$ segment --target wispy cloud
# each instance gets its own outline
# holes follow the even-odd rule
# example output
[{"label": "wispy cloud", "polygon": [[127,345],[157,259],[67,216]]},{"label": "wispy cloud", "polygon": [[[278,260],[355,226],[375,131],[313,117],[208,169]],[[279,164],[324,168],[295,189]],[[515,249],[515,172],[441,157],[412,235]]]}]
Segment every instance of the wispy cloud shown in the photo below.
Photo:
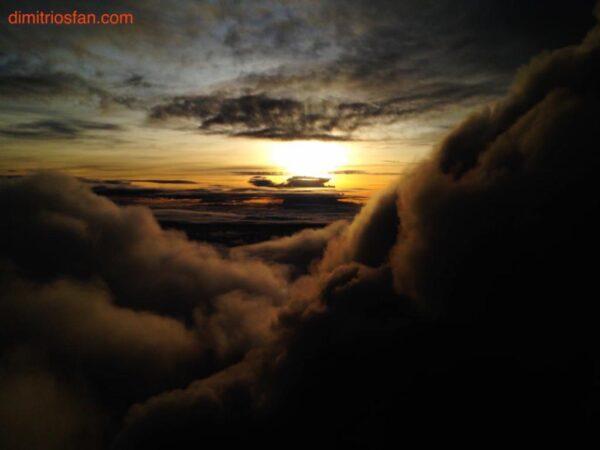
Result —
[{"label": "wispy cloud", "polygon": [[106,132],[123,131],[122,127],[116,124],[74,119],[62,120],[41,120],[24,123],[20,123],[0,128],[0,134],[6,137],[24,139],[72,139],[81,137],[88,132]]}]

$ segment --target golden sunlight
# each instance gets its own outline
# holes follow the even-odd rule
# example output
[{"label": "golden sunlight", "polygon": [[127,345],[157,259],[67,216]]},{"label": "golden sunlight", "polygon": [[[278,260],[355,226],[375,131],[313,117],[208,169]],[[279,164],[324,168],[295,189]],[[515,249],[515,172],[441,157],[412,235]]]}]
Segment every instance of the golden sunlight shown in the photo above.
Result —
[{"label": "golden sunlight", "polygon": [[295,141],[293,142],[285,142],[273,143],[271,149],[271,158],[274,164],[291,175],[319,177],[327,176],[331,172],[348,163],[348,157],[349,151],[347,147],[340,143],[336,142],[310,141]]}]

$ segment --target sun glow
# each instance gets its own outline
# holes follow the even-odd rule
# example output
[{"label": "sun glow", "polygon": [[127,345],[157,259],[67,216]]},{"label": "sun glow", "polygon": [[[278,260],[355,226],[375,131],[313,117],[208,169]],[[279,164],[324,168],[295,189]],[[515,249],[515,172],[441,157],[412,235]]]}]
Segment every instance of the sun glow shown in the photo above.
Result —
[{"label": "sun glow", "polygon": [[273,163],[291,175],[300,176],[323,177],[328,175],[340,167],[348,163],[348,148],[340,143],[334,142],[312,141],[294,141],[274,144],[271,150],[271,158]]}]

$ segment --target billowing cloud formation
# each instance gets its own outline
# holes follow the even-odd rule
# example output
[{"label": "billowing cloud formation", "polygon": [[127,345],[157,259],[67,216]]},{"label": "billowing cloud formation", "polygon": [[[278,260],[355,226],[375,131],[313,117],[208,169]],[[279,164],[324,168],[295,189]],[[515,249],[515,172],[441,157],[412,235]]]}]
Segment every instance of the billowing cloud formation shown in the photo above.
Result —
[{"label": "billowing cloud formation", "polygon": [[[542,55],[521,71],[506,99],[476,114],[450,133],[430,159],[416,168],[410,177],[376,196],[351,223],[221,253],[217,249],[188,241],[182,235],[161,230],[145,208],[118,207],[70,179],[47,175],[1,182],[0,204],[4,212],[0,245],[4,266],[2,307],[14,317],[2,332],[2,350],[25,344],[33,354],[43,354],[43,374],[70,373],[68,392],[80,400],[67,404],[73,412],[90,401],[114,419],[129,410],[122,428],[115,421],[102,436],[117,449],[227,447],[255,444],[265,448],[306,448],[317,443],[334,448],[388,448],[411,437],[471,431],[518,436],[567,431],[571,440],[588,427],[597,428],[598,307],[593,297],[595,269],[584,257],[598,248],[597,144],[600,140],[600,28],[593,29],[581,44]],[[156,337],[156,353],[144,353],[147,334],[120,328],[124,316],[167,331]],[[44,334],[53,327],[78,339],[83,357],[54,333]],[[148,365],[130,374],[122,355],[131,353]],[[115,316],[114,340],[95,342],[113,322],[99,319]],[[84,327],[63,318],[72,309],[88,316]],[[103,367],[105,354],[120,372],[114,379]],[[168,359],[164,348],[178,349]]]},{"label": "billowing cloud formation", "polygon": [[[595,217],[600,206],[594,188],[600,161],[594,148],[600,137],[595,121],[600,110],[600,32],[596,27],[582,44],[541,56],[521,72],[508,97],[490,109],[474,115],[447,137],[431,160],[418,167],[409,180],[375,198],[350,227],[330,240],[324,258],[310,280],[298,281],[295,300],[281,314],[282,338],[266,352],[250,353],[243,363],[180,391],[163,394],[132,410],[127,428],[117,442],[125,448],[133,442],[157,447],[168,443],[185,448],[213,439],[233,445],[237,439],[259,440],[267,447],[276,446],[279,439],[294,435],[293,448],[304,448],[317,437],[329,445],[385,448],[398,440],[396,424],[406,424],[402,437],[416,432],[420,436],[432,427],[449,431],[466,423],[479,429],[530,432],[556,425],[562,429],[585,428],[598,408],[588,396],[592,381],[591,361],[598,361],[597,332],[598,308],[586,292],[593,288],[593,268],[582,261],[581,248],[598,248]],[[268,422],[270,433],[260,433]],[[198,423],[207,424],[199,434]]]},{"label": "billowing cloud formation", "polygon": [[[210,246],[190,242],[181,233],[162,231],[148,209],[139,207],[121,207],[95,194],[77,180],[56,174],[40,174],[33,177],[1,180],[0,204],[5,213],[1,222],[0,254],[2,293],[0,300],[1,321],[0,347],[6,357],[23,347],[34,359],[41,372],[40,384],[66,373],[76,386],[74,395],[77,403],[81,384],[86,392],[83,404],[99,402],[98,409],[112,411],[101,423],[130,404],[162,389],[186,383],[237,359],[249,349],[272,340],[271,326],[277,321],[276,312],[286,296],[289,268],[246,257],[226,257]],[[82,432],[90,424],[77,422],[65,430],[65,439]],[[0,436],[1,442],[12,445],[14,438],[10,430]],[[48,440],[48,448],[53,448],[54,436],[39,437]],[[44,406],[45,401],[32,399],[31,404]],[[27,435],[28,421],[19,424]],[[40,427],[32,421],[31,433]],[[95,433],[102,436],[104,429],[102,425]],[[28,437],[21,446],[33,442]],[[32,392],[46,389],[43,384]],[[10,413],[2,410],[2,418]]]},{"label": "billowing cloud formation", "polygon": [[[5,222],[2,242],[7,256],[25,269],[29,275],[41,280],[59,276],[77,277],[88,281],[98,274],[115,295],[115,303],[141,309],[168,312],[174,315],[183,314],[200,305],[205,297],[227,292],[233,285],[260,294],[273,294],[280,290],[281,279],[265,264],[257,263],[249,273],[245,267],[227,263],[214,248],[200,244],[192,244],[179,234],[161,230],[148,210],[140,207],[120,208],[111,202],[94,194],[73,180],[55,175],[41,175],[22,181],[8,181],[0,193],[0,199],[3,209],[11,211],[10,222]],[[150,280],[144,280],[149,270],[154,274]],[[32,251],[37,257],[29,258]],[[147,302],[151,297],[157,301]]]},{"label": "billowing cloud formation", "polygon": [[318,260],[323,254],[326,247],[333,238],[341,234],[347,225],[345,221],[339,221],[321,229],[307,229],[290,236],[279,239],[267,241],[256,244],[237,247],[231,251],[235,255],[271,261],[281,264],[289,265],[296,270],[300,270],[300,273],[306,273],[311,263]]}]

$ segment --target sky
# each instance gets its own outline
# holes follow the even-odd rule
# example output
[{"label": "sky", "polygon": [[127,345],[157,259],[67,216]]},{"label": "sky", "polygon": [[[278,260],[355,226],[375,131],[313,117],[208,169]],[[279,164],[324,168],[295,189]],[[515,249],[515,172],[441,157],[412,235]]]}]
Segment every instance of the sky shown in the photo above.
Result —
[{"label": "sky", "polygon": [[415,442],[436,448],[513,446],[583,448],[596,440],[600,423],[600,318],[596,261],[600,248],[600,151],[600,6],[584,1],[370,1],[328,2],[77,2],[77,8],[133,12],[140,22],[124,28],[0,26],[0,449],[14,450],[369,449],[403,448]]},{"label": "sky", "polygon": [[428,155],[438,140],[475,107],[490,103],[505,93],[517,68],[539,52],[578,42],[593,23],[592,1],[576,1],[566,12],[558,1],[351,1],[191,1],[149,1],[2,2],[2,15],[6,17],[13,11],[134,13],[134,25],[100,26],[51,26],[3,25],[0,31],[0,173],[14,175],[48,168],[95,180],[177,180],[168,184],[134,181],[137,186],[172,188],[267,187],[292,188],[289,177],[300,176],[317,178],[302,187],[333,187],[363,200]]}]

